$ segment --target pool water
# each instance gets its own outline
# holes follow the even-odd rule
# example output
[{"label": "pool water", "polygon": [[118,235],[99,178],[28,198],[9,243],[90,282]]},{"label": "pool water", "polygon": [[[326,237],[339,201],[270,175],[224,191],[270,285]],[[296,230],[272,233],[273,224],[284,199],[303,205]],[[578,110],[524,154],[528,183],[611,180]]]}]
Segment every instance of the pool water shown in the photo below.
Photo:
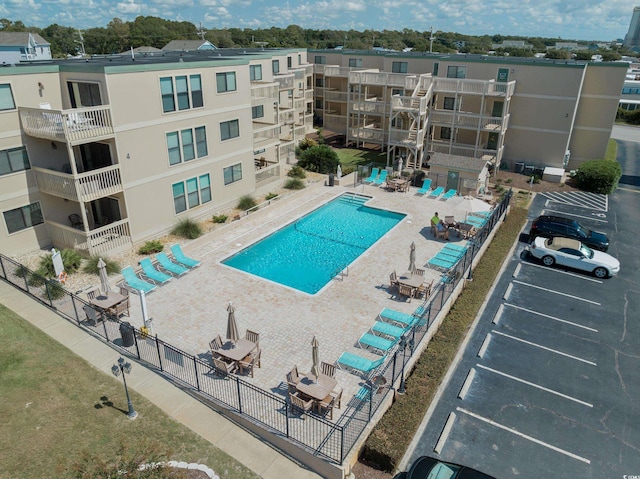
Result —
[{"label": "pool water", "polygon": [[315,294],[405,217],[404,214],[368,207],[363,204],[371,198],[345,194],[317,209],[260,241],[224,260],[223,264],[310,294]]}]

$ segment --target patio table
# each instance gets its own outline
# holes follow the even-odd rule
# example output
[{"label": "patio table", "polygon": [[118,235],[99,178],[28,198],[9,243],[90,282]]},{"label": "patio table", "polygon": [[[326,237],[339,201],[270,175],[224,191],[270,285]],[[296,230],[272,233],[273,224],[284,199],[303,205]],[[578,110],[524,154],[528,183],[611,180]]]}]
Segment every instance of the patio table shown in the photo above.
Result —
[{"label": "patio table", "polygon": [[223,344],[222,348],[216,350],[215,352],[224,357],[230,360],[235,361],[239,361],[243,359],[250,353],[254,350],[257,345],[249,340],[243,339],[239,339],[234,345],[230,340]]},{"label": "patio table", "polygon": [[402,191],[405,187],[408,181],[409,180],[397,178],[389,181],[389,184],[393,185],[395,191]]},{"label": "patio table", "polygon": [[127,299],[126,297],[118,293],[109,291],[107,294],[101,293],[90,301],[91,304],[105,311],[109,311],[117,305]]},{"label": "patio table", "polygon": [[411,273],[412,272],[407,271],[397,278],[399,283],[408,286],[412,288],[416,288],[420,286],[425,280],[424,276],[419,275]]},{"label": "patio table", "polygon": [[320,374],[317,379],[310,372],[300,380],[296,386],[297,390],[318,401],[325,399],[337,384],[337,380],[329,376]]}]

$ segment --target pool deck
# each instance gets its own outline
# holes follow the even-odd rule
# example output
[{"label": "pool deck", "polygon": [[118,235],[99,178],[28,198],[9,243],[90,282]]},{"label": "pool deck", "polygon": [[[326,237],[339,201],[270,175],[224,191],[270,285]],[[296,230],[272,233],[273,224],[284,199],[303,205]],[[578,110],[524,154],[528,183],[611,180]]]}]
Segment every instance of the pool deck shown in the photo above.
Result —
[{"label": "pool deck", "polygon": [[[310,184],[303,190],[292,193],[266,207],[219,228],[205,236],[183,244],[183,249],[188,256],[202,260],[202,265],[184,276],[173,280],[147,296],[148,315],[153,318],[153,331],[163,340],[189,353],[209,358],[209,341],[219,333],[223,339],[226,331],[228,301],[232,301],[241,337],[247,328],[259,333],[262,352],[262,366],[249,381],[263,388],[285,396],[287,389],[285,375],[295,364],[302,373],[311,369],[311,342],[314,334],[319,342],[320,361],[335,362],[343,351],[347,351],[372,359],[380,357],[357,346],[357,339],[371,328],[383,307],[411,314],[422,302],[416,299],[410,302],[389,292],[389,275],[394,269],[399,275],[408,269],[411,241],[416,243],[416,265],[420,268],[448,242],[431,236],[430,219],[437,210],[440,216],[453,215],[460,198],[445,201],[415,195],[417,188],[412,187],[408,193],[392,192],[370,185],[354,187],[352,179],[349,186],[326,187],[320,182]],[[309,295],[222,265],[222,260],[344,192],[353,192],[373,197],[366,205],[406,213],[407,217],[351,264],[347,275],[334,279],[316,295]],[[343,405],[355,394],[363,384],[362,378],[345,371],[337,370],[338,388],[344,388]],[[134,297],[130,322],[137,327],[142,326],[140,310]],[[440,279],[440,272],[426,268],[425,279]],[[450,243],[464,244],[454,233],[450,235]],[[463,220],[465,215],[455,211],[456,220]],[[338,418],[343,409],[334,412],[334,421]]]}]

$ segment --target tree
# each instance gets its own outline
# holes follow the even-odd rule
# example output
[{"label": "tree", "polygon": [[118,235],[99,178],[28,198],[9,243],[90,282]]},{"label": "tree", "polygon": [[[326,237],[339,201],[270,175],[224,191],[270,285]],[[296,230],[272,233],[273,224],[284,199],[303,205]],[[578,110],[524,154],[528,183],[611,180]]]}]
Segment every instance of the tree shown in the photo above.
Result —
[{"label": "tree", "polygon": [[546,58],[555,59],[569,59],[570,57],[569,52],[566,50],[551,49],[546,52]]},{"label": "tree", "polygon": [[70,27],[64,27],[57,24],[53,24],[41,30],[41,35],[50,42],[51,46],[52,56],[58,58],[70,55],[75,56],[78,52],[78,43],[74,42],[77,37],[77,33],[75,29]]},{"label": "tree", "polygon": [[317,145],[309,148],[301,152],[298,164],[301,167],[309,171],[326,174],[335,172],[339,163],[339,159],[337,153],[330,147],[326,145]]},{"label": "tree", "polygon": [[617,161],[607,160],[590,160],[582,163],[577,170],[575,180],[578,187],[586,191],[603,194],[610,194],[614,192],[622,175],[622,170],[620,165]]}]

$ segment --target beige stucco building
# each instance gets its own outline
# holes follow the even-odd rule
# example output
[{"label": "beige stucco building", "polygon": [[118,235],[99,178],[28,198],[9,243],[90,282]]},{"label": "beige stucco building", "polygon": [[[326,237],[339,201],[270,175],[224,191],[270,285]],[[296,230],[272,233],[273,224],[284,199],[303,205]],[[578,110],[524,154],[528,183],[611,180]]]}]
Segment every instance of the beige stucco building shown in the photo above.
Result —
[{"label": "beige stucco building", "polygon": [[17,254],[53,245],[58,248],[73,247],[87,254],[110,254],[168,232],[182,218],[202,219],[230,208],[242,196],[267,189],[284,175],[284,166],[295,162],[295,144],[312,130],[312,65],[308,64],[306,50],[251,51],[219,50],[213,52],[185,52],[111,56],[5,67],[0,70],[0,208],[1,212],[0,251],[6,254]]},{"label": "beige stucco building", "polygon": [[435,152],[473,158],[496,167],[515,169],[552,167],[574,169],[585,160],[604,158],[626,72],[626,63],[614,63],[495,57],[478,55],[348,51],[344,50],[310,50],[309,58],[314,64],[315,113],[326,129],[344,134],[346,144],[376,146],[386,150],[390,161],[401,155],[412,166],[423,166]]}]

